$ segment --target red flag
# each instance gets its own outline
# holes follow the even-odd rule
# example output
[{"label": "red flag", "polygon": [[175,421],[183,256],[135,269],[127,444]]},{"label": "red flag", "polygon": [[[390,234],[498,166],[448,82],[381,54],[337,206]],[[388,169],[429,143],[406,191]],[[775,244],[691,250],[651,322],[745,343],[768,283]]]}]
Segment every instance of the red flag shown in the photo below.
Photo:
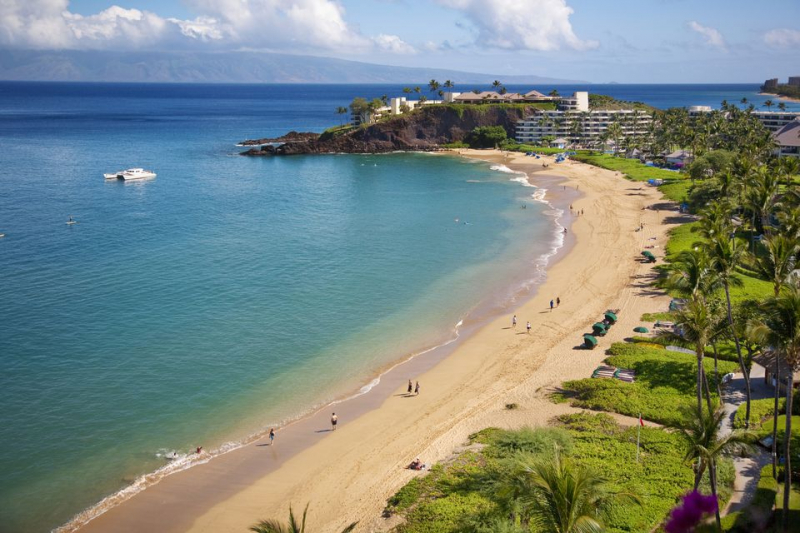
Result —
[{"label": "red flag", "polygon": [[643,428],[644,426],[643,420],[641,415],[640,413],[639,420],[640,424]]}]

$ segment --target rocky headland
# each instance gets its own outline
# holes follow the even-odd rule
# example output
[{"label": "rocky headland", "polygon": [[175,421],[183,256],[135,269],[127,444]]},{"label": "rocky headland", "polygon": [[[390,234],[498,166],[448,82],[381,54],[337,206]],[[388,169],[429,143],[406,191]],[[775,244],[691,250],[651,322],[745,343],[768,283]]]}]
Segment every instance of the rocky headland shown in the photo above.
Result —
[{"label": "rocky headland", "polygon": [[462,142],[469,133],[476,128],[487,126],[502,126],[508,135],[513,138],[517,121],[533,113],[536,107],[531,105],[471,105],[459,104],[455,105],[431,105],[407,114],[391,117],[370,125],[353,128],[331,129],[321,134],[290,132],[280,138],[251,140],[240,143],[252,148],[240,154],[250,156],[261,156],[338,153],[382,153],[394,151],[434,151],[449,143]]}]

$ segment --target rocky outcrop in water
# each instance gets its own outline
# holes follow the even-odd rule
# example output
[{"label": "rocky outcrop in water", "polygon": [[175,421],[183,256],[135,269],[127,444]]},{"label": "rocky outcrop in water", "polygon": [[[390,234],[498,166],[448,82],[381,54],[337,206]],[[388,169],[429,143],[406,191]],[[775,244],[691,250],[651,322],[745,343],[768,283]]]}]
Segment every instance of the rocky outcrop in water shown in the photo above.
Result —
[{"label": "rocky outcrop in water", "polygon": [[[279,140],[268,140],[268,142],[283,142],[277,145],[248,141],[251,145],[260,145],[241,153],[243,155],[258,156],[339,153],[381,153],[395,151],[431,151],[440,149],[443,144],[463,141],[467,134],[477,127],[488,126],[502,126],[510,138],[514,136],[516,122],[532,113],[533,107],[518,105],[430,105],[411,113],[390,118],[371,125],[341,132],[332,131],[321,134],[299,134],[291,132]],[[289,139],[292,134],[303,135],[302,139]]]}]

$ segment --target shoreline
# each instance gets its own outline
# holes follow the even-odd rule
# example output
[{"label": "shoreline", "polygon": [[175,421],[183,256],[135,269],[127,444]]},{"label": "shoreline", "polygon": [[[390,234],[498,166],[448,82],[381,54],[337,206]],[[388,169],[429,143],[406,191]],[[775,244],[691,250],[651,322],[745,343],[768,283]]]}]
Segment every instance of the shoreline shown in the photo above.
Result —
[{"label": "shoreline", "polygon": [[[445,458],[475,429],[521,420],[540,425],[556,414],[571,410],[570,406],[551,404],[542,391],[572,377],[584,377],[604,356],[603,351],[573,351],[584,328],[607,307],[622,307],[622,322],[639,321],[620,300],[621,293],[636,291],[629,278],[644,267],[630,258],[651,234],[663,245],[664,227],[652,221],[660,222],[660,214],[640,210],[661,200],[659,191],[619,178],[616,173],[571,162],[550,169],[568,185],[582,186],[585,196],[573,202],[588,211],[583,217],[570,216],[574,246],[548,266],[547,278],[526,301],[515,303],[521,330],[528,318],[535,324],[535,337],[519,336],[507,331],[509,317],[499,316],[469,335],[430,368],[417,368],[423,394],[412,399],[403,394],[406,377],[382,380],[372,398],[374,404],[357,418],[349,416],[345,404],[336,407],[343,423],[337,433],[317,439],[306,448],[286,456],[290,431],[325,434],[328,414],[321,411],[280,431],[274,448],[256,442],[204,465],[173,475],[90,522],[83,530],[124,531],[155,529],[162,531],[196,531],[243,530],[260,518],[272,517],[284,519],[289,502],[298,508],[311,501],[310,523],[329,531],[358,518],[370,530],[382,525],[380,514],[387,498],[416,474],[401,467],[418,455],[428,464]],[[532,163],[519,153],[508,159],[496,152],[477,151],[461,155],[503,164],[516,171]],[[546,302],[556,294],[564,296],[561,308],[548,312]],[[508,397],[520,400],[520,411],[503,411],[502,406]],[[226,479],[225,487],[203,484],[215,477]],[[644,220],[649,228],[640,234],[632,232]],[[265,468],[265,453],[272,458],[271,468]],[[197,497],[197,486],[205,487],[204,497]],[[622,336],[623,328],[615,328],[614,334]]]},{"label": "shoreline", "polygon": [[777,99],[795,103],[800,103],[800,98],[796,98],[782,95],[775,93],[771,93],[759,92],[758,95],[763,96],[769,96],[779,98]]},{"label": "shoreline", "polygon": [[[522,181],[524,187],[535,187],[534,194],[528,195],[531,202],[539,202],[558,212],[552,214],[542,213],[550,223],[553,241],[548,251],[527,256],[525,260],[537,269],[538,275],[519,277],[500,291],[485,296],[472,307],[451,330],[451,335],[437,344],[418,347],[398,360],[388,362],[366,376],[359,387],[345,391],[333,399],[301,411],[298,415],[286,418],[284,424],[276,426],[276,431],[296,430],[298,424],[303,432],[309,420],[319,416],[327,419],[326,411],[335,406],[351,402],[368,404],[364,406],[355,405],[356,417],[374,409],[377,402],[385,401],[391,393],[375,390],[385,381],[395,382],[392,373],[409,371],[414,374],[426,371],[440,362],[475,332],[521,301],[531,298],[546,276],[546,270],[552,261],[557,260],[571,248],[571,239],[564,239],[560,232],[567,199],[558,191],[545,190],[547,199],[536,193],[544,188],[529,183],[529,172],[543,172],[542,164],[534,164],[523,170],[490,170],[508,175],[510,181]],[[200,456],[189,454],[137,478],[135,482],[105,497],[101,501],[78,513],[68,522],[54,529],[58,533],[84,531],[100,517],[177,475],[186,474],[190,471],[264,441],[270,428],[264,427],[237,441],[226,441],[216,449],[206,450]],[[314,442],[297,442],[291,455],[301,452],[311,446]],[[423,152],[428,155],[460,157],[457,153],[449,151],[435,153]],[[540,174],[544,181],[560,182],[562,178]],[[563,200],[563,210],[551,204],[551,197]],[[489,160],[466,157],[476,162],[499,163]],[[371,393],[378,394],[377,398],[361,399]],[[289,458],[285,456],[275,466]]]}]

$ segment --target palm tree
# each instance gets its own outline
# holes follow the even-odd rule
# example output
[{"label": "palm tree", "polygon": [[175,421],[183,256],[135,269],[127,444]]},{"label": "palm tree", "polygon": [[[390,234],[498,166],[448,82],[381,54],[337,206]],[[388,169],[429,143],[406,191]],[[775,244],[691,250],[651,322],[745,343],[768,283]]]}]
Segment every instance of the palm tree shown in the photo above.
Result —
[{"label": "palm tree", "polygon": [[451,89],[455,87],[455,83],[450,80],[447,80],[443,83],[443,87],[449,89]]},{"label": "palm tree", "polygon": [[[249,528],[249,531],[257,533],[305,533],[307,512],[308,512],[308,503],[302,515],[302,522],[298,523],[294,515],[290,504],[289,513],[289,522],[286,524],[274,519],[261,520]],[[350,533],[356,528],[357,521],[344,528],[341,533]]]},{"label": "palm tree", "polygon": [[502,83],[498,80],[494,80],[492,84],[492,87],[496,89],[497,89],[502,86]]},{"label": "palm tree", "polygon": [[782,234],[778,234],[763,238],[762,243],[765,253],[756,258],[756,264],[759,272],[773,283],[774,297],[778,296],[788,277],[794,269],[796,255],[800,252],[800,245],[795,238]]},{"label": "palm tree", "polygon": [[745,427],[749,429],[751,405],[751,394],[749,373],[743,357],[740,342],[734,326],[730,293],[730,286],[737,286],[742,283],[740,279],[734,276],[735,269],[740,263],[745,251],[740,242],[734,237],[718,233],[709,240],[709,252],[712,263],[712,267],[716,272],[723,286],[726,298],[728,321],[731,335],[734,341],[739,363],[745,382],[746,406]]},{"label": "palm tree", "polygon": [[428,84],[428,85],[430,92],[436,93],[440,88],[440,84],[437,80],[433,79],[432,78]]},{"label": "palm tree", "polygon": [[624,498],[639,503],[641,501],[634,495],[611,492],[607,487],[605,478],[598,474],[562,458],[557,450],[553,456],[536,462],[525,469],[525,473],[530,477],[530,492],[520,498],[521,504],[529,514],[538,531],[550,533],[577,533],[601,531],[603,527],[599,518],[614,500]]},{"label": "palm tree", "polygon": [[704,299],[697,297],[691,299],[684,308],[677,312],[675,319],[676,331],[681,333],[667,333],[671,337],[676,337],[681,341],[688,343],[694,347],[698,366],[696,385],[696,393],[697,409],[702,413],[702,399],[704,392],[709,413],[713,412],[712,402],[704,365],[705,348],[719,332],[720,322]]},{"label": "palm tree", "polygon": [[785,459],[784,470],[785,483],[782,521],[784,531],[788,530],[788,514],[792,475],[791,464],[791,419],[794,382],[793,373],[800,364],[800,287],[794,283],[786,286],[779,296],[768,298],[763,304],[765,315],[764,320],[760,323],[755,324],[753,331],[754,336],[765,346],[769,346],[776,350],[787,364],[788,372],[786,379],[786,407],[784,445],[784,455]]},{"label": "palm tree", "polygon": [[402,90],[403,93],[406,94],[410,94],[412,91],[413,90],[409,87],[404,87]]},{"label": "palm tree", "polygon": [[[708,417],[703,415],[702,409],[687,411],[685,422],[681,425],[679,434],[687,445],[687,452],[685,458],[686,462],[696,462],[694,490],[697,490],[704,472],[708,468],[712,495],[717,498],[717,461],[722,455],[738,449],[748,449],[748,433],[735,430],[725,435],[722,434],[721,427],[726,415],[723,409],[718,406]],[[716,516],[718,530],[721,532],[720,513],[717,505]]]},{"label": "palm tree", "polygon": [[777,105],[778,109],[783,112],[786,111],[786,106],[785,102],[779,102]]},{"label": "palm tree", "polygon": [[774,103],[770,98],[763,103],[764,108],[766,106],[769,112],[770,108],[774,105]]},{"label": "palm tree", "polygon": [[[337,107],[336,113],[342,116],[347,114],[348,112],[348,108],[346,107],[341,106]],[[341,122],[343,123],[343,119]]]},{"label": "palm tree", "polygon": [[707,300],[705,298],[721,286],[719,278],[712,269],[710,260],[703,247],[696,247],[695,249],[681,252],[670,266],[666,284],[672,289],[676,289],[689,298]]},{"label": "palm tree", "polygon": [[748,99],[745,97],[743,97],[740,101],[741,104],[743,105],[747,105],[748,103]]}]

